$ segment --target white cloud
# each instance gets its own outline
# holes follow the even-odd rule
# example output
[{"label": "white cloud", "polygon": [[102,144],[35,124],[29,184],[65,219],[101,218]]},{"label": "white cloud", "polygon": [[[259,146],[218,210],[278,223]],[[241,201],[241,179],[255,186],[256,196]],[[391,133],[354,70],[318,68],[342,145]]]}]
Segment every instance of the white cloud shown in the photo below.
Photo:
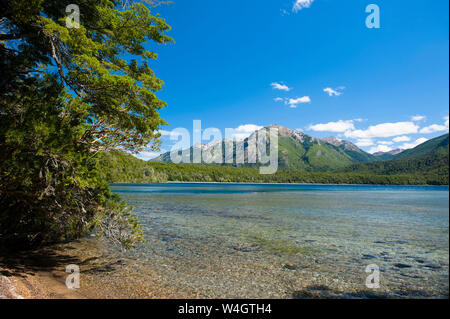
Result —
[{"label": "white cloud", "polygon": [[295,108],[299,105],[298,104],[306,103],[310,103],[311,101],[310,97],[309,96],[306,96],[298,98],[293,99],[293,98],[286,99],[285,103],[291,107],[291,108]]},{"label": "white cloud", "polygon": [[429,140],[428,139],[423,137],[422,137],[411,143],[406,143],[399,147],[402,149],[410,149],[415,147]]},{"label": "white cloud", "polygon": [[288,85],[281,84],[274,82],[275,83],[271,83],[272,88],[278,90],[286,91],[287,92],[291,90],[292,89],[287,86]]},{"label": "white cloud", "polygon": [[232,137],[238,140],[242,140],[248,137],[254,132],[263,128],[263,126],[259,126],[254,124],[243,124],[245,125],[241,125],[236,128],[232,129]]},{"label": "white cloud", "polygon": [[306,103],[310,103],[311,101],[310,97],[308,96],[303,96],[305,97],[295,98],[282,98],[278,97],[274,99],[275,102],[279,102],[284,101],[285,104],[292,108],[295,108],[299,105],[297,104]]},{"label": "white cloud", "polygon": [[144,151],[137,154],[132,154],[136,157],[143,160],[147,161],[151,159],[153,159],[166,152],[166,151],[162,149],[159,151]]},{"label": "white cloud", "polygon": [[365,130],[349,130],[344,133],[347,138],[370,138],[383,137],[381,138],[396,136],[400,135],[417,133],[419,128],[415,123],[411,122],[398,122],[394,123],[384,123],[372,126],[370,126]]},{"label": "white cloud", "polygon": [[395,138],[394,137],[393,142],[399,143],[397,142],[407,142],[411,140],[411,138],[407,136],[400,136]]},{"label": "white cloud", "polygon": [[329,96],[339,96],[343,93],[340,91],[344,89],[344,87],[341,87],[334,89],[328,87],[328,88],[323,89],[324,92],[328,93]]},{"label": "white cloud", "polygon": [[247,132],[251,133],[262,128],[263,128],[263,126],[259,126],[254,124],[244,124],[246,125],[241,125],[236,128],[235,130],[242,132]]},{"label": "white cloud", "polygon": [[181,133],[176,131],[171,131],[161,130],[159,131],[162,137],[163,136],[177,137],[181,135]]},{"label": "white cloud", "polygon": [[445,116],[444,118],[445,122],[445,126],[446,126],[448,130],[449,126],[449,116]]},{"label": "white cloud", "polygon": [[413,121],[421,121],[426,119],[426,116],[420,115],[415,115],[417,116],[412,116],[411,119]]},{"label": "white cloud", "polygon": [[425,127],[420,130],[420,133],[427,134],[444,131],[446,131],[448,130],[448,126],[435,124],[432,124],[432,125]]},{"label": "white cloud", "polygon": [[374,143],[372,139],[358,139],[356,143],[355,144],[359,147],[365,147],[374,145]]},{"label": "white cloud", "polygon": [[334,132],[344,132],[355,129],[354,125],[352,120],[345,121],[341,120],[340,120],[336,122],[327,122],[329,123],[310,125],[307,130],[319,131]]},{"label": "white cloud", "polygon": [[378,144],[385,145],[390,145],[395,144],[391,141],[379,141]]},{"label": "white cloud", "polygon": [[304,8],[309,8],[313,2],[315,0],[296,0],[294,3],[292,10],[293,12],[297,12],[303,9]]},{"label": "white cloud", "polygon": [[384,145],[377,145],[377,146],[370,149],[369,152],[370,153],[372,154],[378,152],[388,152],[392,150],[393,149],[388,146]]},{"label": "white cloud", "polygon": [[429,139],[423,137],[418,139],[415,141],[415,142],[419,144],[421,144],[429,140]]}]

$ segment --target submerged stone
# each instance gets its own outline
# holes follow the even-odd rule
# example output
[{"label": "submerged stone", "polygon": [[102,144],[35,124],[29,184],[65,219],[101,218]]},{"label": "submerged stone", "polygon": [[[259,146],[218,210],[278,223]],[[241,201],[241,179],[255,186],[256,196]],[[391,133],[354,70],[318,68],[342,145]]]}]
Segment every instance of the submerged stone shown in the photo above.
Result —
[{"label": "submerged stone", "polygon": [[428,264],[424,266],[431,269],[441,269],[442,267],[438,265],[434,264]]},{"label": "submerged stone", "polygon": [[283,267],[284,269],[291,270],[296,270],[300,268],[298,266],[294,264],[288,263],[289,264],[285,264]]},{"label": "submerged stone", "polygon": [[406,264],[401,263],[398,263],[394,264],[395,267],[400,268],[410,268],[413,266]]}]

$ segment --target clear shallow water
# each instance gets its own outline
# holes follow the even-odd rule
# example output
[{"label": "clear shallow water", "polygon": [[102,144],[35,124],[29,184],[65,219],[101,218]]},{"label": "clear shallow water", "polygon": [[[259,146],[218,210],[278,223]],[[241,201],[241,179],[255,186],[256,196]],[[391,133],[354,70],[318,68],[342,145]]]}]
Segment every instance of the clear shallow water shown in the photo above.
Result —
[{"label": "clear shallow water", "polygon": [[[166,184],[112,185],[111,189],[136,208],[135,212],[143,222],[147,241],[133,253],[140,276],[146,277],[146,272],[159,275],[167,285],[192,297],[221,298],[388,297],[448,297],[449,187],[391,186],[204,184]],[[370,264],[376,264],[381,270],[379,289],[368,289],[365,285],[367,274],[364,269]]]}]

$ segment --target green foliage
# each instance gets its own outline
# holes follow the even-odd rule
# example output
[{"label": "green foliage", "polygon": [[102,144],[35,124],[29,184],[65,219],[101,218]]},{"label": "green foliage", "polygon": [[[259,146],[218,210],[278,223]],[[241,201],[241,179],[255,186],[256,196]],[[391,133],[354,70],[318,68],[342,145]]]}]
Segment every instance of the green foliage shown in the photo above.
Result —
[{"label": "green foliage", "polygon": [[385,154],[376,155],[377,160],[381,161],[385,161],[394,159],[395,157],[395,155],[387,153],[383,153]]},{"label": "green foliage", "polygon": [[33,0],[12,0],[3,2],[0,41],[0,201],[2,208],[0,215],[0,247],[28,247],[43,243],[72,239],[88,233],[96,229],[114,241],[127,247],[142,239],[140,228],[130,209],[116,196],[111,194],[107,184],[98,170],[96,155],[99,151],[119,149],[137,151],[150,143],[150,147],[158,147],[158,135],[154,133],[164,123],[157,111],[166,105],[154,95],[164,83],[155,76],[149,65],[157,57],[155,53],[147,50],[145,44],[151,41],[158,44],[170,43],[171,39],[163,33],[171,29],[160,16],[151,14],[147,5],[130,1],[88,0],[80,2],[81,27],[69,29],[65,26],[66,15],[65,8],[73,1]]},{"label": "green foliage", "polygon": [[6,86],[3,97],[10,101],[10,93],[19,95],[26,81],[43,73],[56,73],[58,79],[68,90],[72,94],[66,99],[73,100],[85,107],[88,112],[85,119],[86,128],[80,142],[88,145],[90,150],[119,148],[136,151],[152,142],[157,146],[155,131],[164,123],[157,111],[166,105],[164,101],[159,100],[154,93],[160,89],[163,83],[148,66],[158,56],[145,48],[145,43],[151,41],[161,44],[171,43],[171,38],[163,34],[170,28],[161,17],[152,15],[144,4],[135,3],[123,8],[121,1],[104,0],[100,1],[88,0],[80,3],[81,23],[80,28],[67,29],[65,7],[73,1],[34,0],[27,8],[28,0],[13,0],[8,2],[3,15],[2,29],[7,29],[8,33],[0,36],[2,43],[0,47],[1,67],[7,75],[7,81],[2,81],[2,85]]},{"label": "green foliage", "polygon": [[97,169],[102,175],[104,180],[108,181],[110,183],[131,183],[154,182],[163,182],[167,181],[167,174],[162,171],[156,170],[153,166],[146,162],[137,158],[132,155],[121,152],[114,151],[112,152],[102,152],[99,156]]}]

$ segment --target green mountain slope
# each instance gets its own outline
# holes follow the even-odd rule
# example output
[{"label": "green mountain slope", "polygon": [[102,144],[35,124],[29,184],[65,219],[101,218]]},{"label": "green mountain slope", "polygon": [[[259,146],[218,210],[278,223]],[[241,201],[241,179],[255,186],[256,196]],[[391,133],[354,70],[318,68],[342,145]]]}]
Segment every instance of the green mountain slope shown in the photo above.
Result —
[{"label": "green mountain slope", "polygon": [[406,150],[396,156],[395,155],[395,159],[409,159],[421,157],[431,153],[436,154],[434,155],[439,156],[439,154],[448,156],[449,151],[449,134],[444,135],[440,136],[425,142],[412,149]]},{"label": "green mountain slope", "polygon": [[412,149],[403,152],[395,156],[394,160],[355,164],[348,167],[343,171],[350,172],[366,173],[387,175],[400,174],[418,174],[430,176],[434,176],[436,180],[443,184],[448,184],[449,164],[449,134],[447,134],[428,141]]},{"label": "green mountain slope", "polygon": [[111,152],[103,152],[99,154],[98,163],[98,168],[104,179],[111,183],[130,183],[153,182],[162,182],[167,181],[167,177],[163,172],[156,170],[147,162],[137,158],[132,155],[117,151]]},{"label": "green mountain slope", "polygon": [[355,161],[360,162],[368,162],[380,160],[377,157],[362,150],[352,143],[348,141],[335,138],[336,137],[329,137],[327,138],[321,139],[321,140],[333,145],[337,147],[342,150],[348,155]]}]

